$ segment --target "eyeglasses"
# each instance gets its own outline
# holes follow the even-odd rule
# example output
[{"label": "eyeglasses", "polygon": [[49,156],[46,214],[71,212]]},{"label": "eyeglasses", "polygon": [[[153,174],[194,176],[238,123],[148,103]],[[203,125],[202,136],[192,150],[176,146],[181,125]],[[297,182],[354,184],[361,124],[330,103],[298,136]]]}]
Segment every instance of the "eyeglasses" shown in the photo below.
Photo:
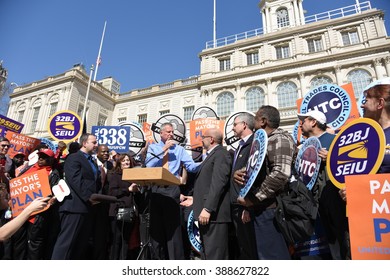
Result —
[{"label": "eyeglasses", "polygon": [[233,123],[233,127],[235,127],[239,124],[242,123],[246,123],[243,121],[239,121],[241,122]]},{"label": "eyeglasses", "polygon": [[209,138],[213,137],[212,136],[208,136],[204,135],[206,136],[201,136],[202,139]]},{"label": "eyeglasses", "polygon": [[4,149],[5,147],[9,148],[11,146],[8,144],[1,144],[1,145]]}]

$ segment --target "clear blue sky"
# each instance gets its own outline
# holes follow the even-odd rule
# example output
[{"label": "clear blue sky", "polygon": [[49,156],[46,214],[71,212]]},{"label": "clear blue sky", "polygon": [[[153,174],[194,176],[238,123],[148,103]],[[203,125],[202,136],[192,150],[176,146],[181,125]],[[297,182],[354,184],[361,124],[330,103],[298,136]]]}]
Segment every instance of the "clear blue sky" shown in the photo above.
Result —
[{"label": "clear blue sky", "polygon": [[[205,43],[213,39],[213,0],[199,0],[195,1],[185,0],[109,0],[0,0],[0,59],[9,73],[8,82],[14,82],[21,85],[62,73],[77,63],[83,63],[89,72],[90,65],[95,64],[105,20],[107,20],[106,32],[102,52],[102,63],[98,69],[97,80],[111,75],[121,83],[121,92],[168,82],[200,74],[200,64],[198,55],[205,47]],[[217,0],[217,38],[228,36],[262,27],[262,20],[258,6],[259,0]],[[355,4],[355,0],[304,0],[303,7],[307,11],[306,16]],[[390,0],[371,0],[372,6],[386,11],[385,17],[388,34],[390,34]]]}]

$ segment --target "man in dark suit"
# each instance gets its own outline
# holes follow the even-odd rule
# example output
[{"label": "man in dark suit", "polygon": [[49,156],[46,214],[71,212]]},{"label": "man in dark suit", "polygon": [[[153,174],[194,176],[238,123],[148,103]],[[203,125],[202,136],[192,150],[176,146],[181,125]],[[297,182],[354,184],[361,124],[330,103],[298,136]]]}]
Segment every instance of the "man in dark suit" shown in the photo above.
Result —
[{"label": "man in dark suit", "polygon": [[202,136],[203,147],[207,151],[206,156],[195,178],[193,198],[193,208],[195,220],[198,220],[201,239],[203,244],[202,259],[217,260],[228,259],[228,223],[231,222],[230,208],[229,181],[231,169],[231,157],[229,153],[222,145],[223,135],[218,129],[214,128],[205,131],[205,135]]},{"label": "man in dark suit", "polygon": [[87,257],[88,241],[91,235],[92,227],[93,223],[91,213],[92,202],[90,199],[91,195],[98,193],[101,187],[101,182],[100,173],[96,164],[92,156],[97,147],[97,141],[95,136],[86,132],[80,138],[79,142],[81,146],[80,150],[68,156],[65,162],[64,168],[65,176],[65,180],[70,190],[70,194],[64,199],[59,208],[60,216],[61,229],[54,248],[52,259],[83,259]]},{"label": "man in dark suit", "polygon": [[245,170],[250,154],[251,147],[253,140],[253,132],[255,123],[254,116],[249,113],[241,113],[234,118],[233,129],[234,135],[240,139],[239,145],[234,155],[232,170],[232,177],[230,181],[230,198],[232,217],[235,230],[235,235],[237,239],[238,250],[236,258],[247,260],[252,259],[257,259],[256,245],[253,221],[253,211],[248,209],[237,202],[238,197],[242,187],[242,186],[233,181],[233,175],[235,171],[244,168]]}]

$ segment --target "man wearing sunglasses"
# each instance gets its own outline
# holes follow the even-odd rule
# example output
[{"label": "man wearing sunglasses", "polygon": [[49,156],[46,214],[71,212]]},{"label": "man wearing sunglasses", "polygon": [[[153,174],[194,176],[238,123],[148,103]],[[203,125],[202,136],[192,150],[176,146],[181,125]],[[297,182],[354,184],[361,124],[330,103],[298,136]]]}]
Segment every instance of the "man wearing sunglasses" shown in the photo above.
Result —
[{"label": "man wearing sunglasses", "polygon": [[[11,158],[7,155],[10,145],[10,143],[8,139],[4,137],[0,137],[0,226],[4,225],[8,221],[3,217],[8,208],[9,192],[9,181],[11,177],[10,173],[12,173],[13,167],[13,162]],[[5,250],[4,245],[0,243],[0,258],[4,257]]]},{"label": "man wearing sunglasses", "polygon": [[10,143],[8,139],[4,137],[0,137],[0,183],[4,183],[8,186],[9,179],[11,179],[13,171],[13,162],[11,158],[7,155],[8,152],[10,147]]}]

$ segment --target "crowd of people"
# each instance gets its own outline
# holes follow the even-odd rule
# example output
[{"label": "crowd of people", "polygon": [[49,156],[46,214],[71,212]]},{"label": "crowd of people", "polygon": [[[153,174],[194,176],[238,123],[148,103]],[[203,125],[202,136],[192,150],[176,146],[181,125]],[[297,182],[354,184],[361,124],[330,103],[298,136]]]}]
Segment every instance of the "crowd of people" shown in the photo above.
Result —
[{"label": "crowd of people", "polygon": [[[106,145],[98,145],[95,135],[86,133],[68,146],[60,142],[55,152],[42,143],[36,149],[36,162],[27,159],[28,155],[19,152],[11,159],[7,153],[11,142],[4,137],[0,137],[0,223],[0,258],[5,259],[165,259],[174,260],[193,259],[216,260],[239,259],[284,259],[351,259],[345,189],[339,190],[329,179],[326,169],[328,151],[335,135],[328,133],[326,116],[320,110],[297,115],[304,138],[317,137],[322,147],[318,154],[322,160],[317,180],[312,189],[313,195],[319,205],[315,233],[322,244],[310,243],[322,249],[310,254],[302,254],[297,244],[288,244],[275,222],[276,196],[283,191],[294,172],[293,168],[298,149],[290,134],[280,127],[280,114],[276,107],[264,105],[253,115],[245,112],[235,115],[233,126],[234,135],[240,140],[235,152],[229,152],[223,145],[223,135],[219,129],[211,128],[203,132],[202,143],[205,154],[201,162],[195,162],[185,149],[173,140],[174,126],[167,122],[160,127],[161,142],[148,145],[144,150],[142,165],[149,167],[164,167],[181,180],[179,185],[141,186],[123,179],[123,169],[136,168],[138,164],[130,154],[112,154]],[[63,178],[71,191],[61,203],[52,198],[37,198],[15,218],[10,215],[9,198],[9,180],[40,170],[46,170],[51,188]],[[388,144],[390,140],[390,78],[371,83],[364,91],[365,101],[362,106],[364,116],[377,121],[383,129]],[[268,137],[265,161],[251,189],[245,197],[238,196],[248,178],[245,170],[250,154],[254,133],[258,129],[263,129]],[[198,224],[202,250],[198,252],[190,247],[186,223],[191,209]],[[388,147],[378,173],[390,173],[390,155]],[[44,208],[48,209],[37,214],[31,214]]]}]

